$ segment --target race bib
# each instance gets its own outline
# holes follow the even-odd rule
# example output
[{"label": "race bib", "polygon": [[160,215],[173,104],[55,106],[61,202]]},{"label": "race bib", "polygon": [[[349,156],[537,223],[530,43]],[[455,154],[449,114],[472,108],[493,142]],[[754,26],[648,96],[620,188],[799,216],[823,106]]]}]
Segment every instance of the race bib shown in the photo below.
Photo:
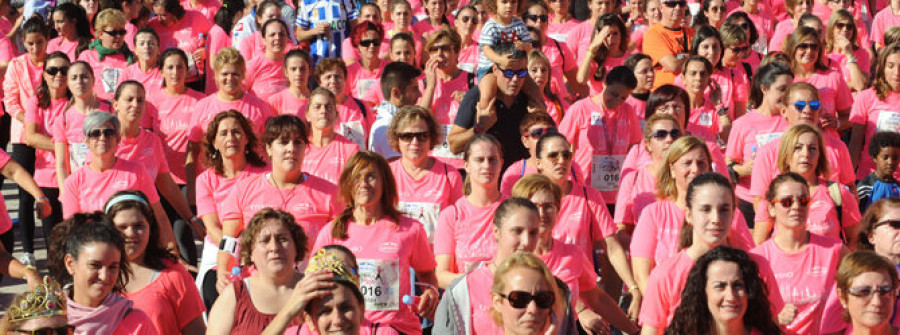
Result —
[{"label": "race bib", "polygon": [[442,133],[442,138],[441,143],[434,147],[431,154],[435,157],[450,158],[463,159],[463,153],[458,154],[454,154],[450,149],[449,145],[448,136],[452,125],[441,125]]},{"label": "race bib", "polygon": [[88,150],[88,146],[84,143],[70,143],[69,148],[70,168],[72,172],[84,165],[87,156]]},{"label": "race bib", "polygon": [[568,35],[566,34],[559,33],[557,34],[548,34],[548,37],[560,42],[566,42],[567,40]]},{"label": "race bib", "polygon": [[713,122],[711,113],[705,112],[699,114],[698,125],[703,126],[712,126]]},{"label": "race bib", "polygon": [[876,125],[877,131],[885,131],[900,132],[900,113],[889,111],[885,111],[883,110],[879,112],[878,119]]},{"label": "race bib", "polygon": [[590,125],[593,126],[603,126],[604,124],[602,119],[602,115],[603,114],[594,112],[595,113],[591,113]]},{"label": "race bib", "polygon": [[111,68],[104,68],[101,74],[101,81],[105,92],[111,94],[115,93],[121,73],[121,69]]},{"label": "race bib", "polygon": [[360,291],[362,292],[364,298],[366,311],[395,311],[399,309],[400,296],[399,285],[400,280],[399,259],[358,259]]},{"label": "race bib", "polygon": [[777,132],[775,133],[757,134],[755,137],[757,144],[758,147],[761,147],[781,137],[783,133],[781,132]]},{"label": "race bib", "polygon": [[475,73],[476,65],[477,64],[471,63],[459,63],[457,67],[461,70],[472,73]]},{"label": "race bib", "polygon": [[433,244],[433,235],[440,211],[440,205],[435,203],[417,202],[400,202],[399,207],[406,217],[417,220],[422,224],[425,229],[429,242]]},{"label": "race bib", "polygon": [[365,132],[360,121],[348,121],[340,123],[341,128],[340,130],[340,134],[352,142],[358,145],[362,150],[366,150],[366,137]]},{"label": "race bib", "polygon": [[602,191],[614,191],[618,190],[619,178],[625,155],[593,155],[591,165],[591,186],[596,189]]},{"label": "race bib", "polygon": [[361,79],[357,80],[357,97],[364,97],[366,92],[368,92],[370,88],[374,85],[375,81],[374,79]]}]

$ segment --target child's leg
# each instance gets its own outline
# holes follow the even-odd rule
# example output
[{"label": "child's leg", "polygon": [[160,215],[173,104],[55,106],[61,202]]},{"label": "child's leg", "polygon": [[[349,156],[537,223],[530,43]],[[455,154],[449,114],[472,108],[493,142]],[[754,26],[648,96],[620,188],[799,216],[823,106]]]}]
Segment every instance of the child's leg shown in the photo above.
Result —
[{"label": "child's leg", "polygon": [[488,72],[479,80],[478,86],[480,93],[479,101],[477,107],[477,108],[482,109],[487,107],[490,100],[496,97],[497,93],[497,79],[492,72]]}]

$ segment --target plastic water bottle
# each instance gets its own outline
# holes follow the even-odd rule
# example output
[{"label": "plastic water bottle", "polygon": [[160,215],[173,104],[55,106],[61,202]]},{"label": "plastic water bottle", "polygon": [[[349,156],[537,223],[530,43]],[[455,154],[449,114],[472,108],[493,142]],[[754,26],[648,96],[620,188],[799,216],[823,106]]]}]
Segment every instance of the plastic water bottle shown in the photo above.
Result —
[{"label": "plastic water bottle", "polygon": [[409,305],[414,305],[414,306],[419,304],[421,300],[421,297],[413,295],[404,295],[402,299],[402,303]]},{"label": "plastic water bottle", "polygon": [[[204,48],[206,47],[206,38],[204,34],[199,32],[198,37],[198,42],[196,46],[197,49]],[[205,68],[205,59],[204,61],[196,63],[196,70],[198,74],[199,75],[203,75]]]},{"label": "plastic water bottle", "polygon": [[227,275],[228,280],[232,282],[238,280],[242,279],[242,268],[239,266],[234,266],[231,270],[230,274]]}]

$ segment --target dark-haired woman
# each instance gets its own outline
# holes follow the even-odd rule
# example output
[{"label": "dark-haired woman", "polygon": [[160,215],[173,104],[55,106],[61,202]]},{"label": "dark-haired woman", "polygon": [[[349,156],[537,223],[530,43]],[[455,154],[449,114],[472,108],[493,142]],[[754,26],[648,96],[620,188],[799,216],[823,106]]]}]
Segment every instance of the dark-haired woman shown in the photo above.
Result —
[{"label": "dark-haired woman", "polygon": [[[631,70],[637,80],[637,85],[625,102],[625,104],[630,105],[637,116],[641,125],[641,131],[643,132],[645,121],[647,117],[645,111],[653,85],[655,74],[654,66],[651,58],[645,54],[639,53],[635,53],[626,58],[623,65]],[[642,0],[630,0],[633,2]]]},{"label": "dark-haired woman", "polygon": [[86,13],[82,7],[74,3],[64,3],[56,6],[51,17],[53,25],[59,36],[50,40],[47,45],[47,53],[49,54],[56,51],[60,51],[66,54],[70,60],[76,60],[76,51],[80,47],[86,47],[93,38],[90,25]]},{"label": "dark-haired woman", "polygon": [[147,314],[160,334],[204,334],[206,328],[203,322],[202,315],[205,310],[200,296],[189,272],[179,264],[177,259],[160,246],[159,233],[152,210],[145,196],[139,191],[121,191],[112,195],[105,205],[104,210],[114,228],[118,230],[124,238],[125,254],[131,268],[132,276],[124,288],[123,295],[134,302],[134,306]]},{"label": "dark-haired woman", "polygon": [[600,94],[603,88],[602,84],[606,73],[616,66],[621,66],[627,56],[628,36],[625,26],[621,19],[616,14],[607,14],[600,17],[596,22],[589,47],[579,61],[579,66],[577,74],[577,79],[580,84],[589,86],[589,95],[594,96]]},{"label": "dark-haired woman", "polygon": [[284,57],[283,70],[283,75],[287,81],[287,87],[280,92],[273,94],[268,97],[267,102],[271,105],[273,110],[280,111],[280,114],[289,114],[296,109],[296,115],[301,116],[301,110],[297,107],[305,105],[310,97],[309,80],[312,74],[313,66],[311,58],[307,52],[299,49],[289,50]]},{"label": "dark-haired woman", "polygon": [[[421,223],[403,216],[397,209],[398,201],[396,183],[386,160],[379,155],[368,151],[361,151],[353,155],[342,172],[339,185],[341,197],[349,205],[334,221],[323,228],[316,241],[314,251],[323,245],[340,244],[358,252],[360,269],[360,281],[366,304],[366,318],[372,321],[386,324],[405,334],[422,334],[416,314],[428,318],[432,318],[439,299],[435,271],[436,264],[424,229]],[[408,305],[400,301],[402,297],[411,293],[410,276],[411,267],[423,291],[419,304]]]},{"label": "dark-haired woman", "polygon": [[744,251],[723,246],[719,246],[711,250],[699,258],[688,274],[681,298],[681,303],[675,311],[672,321],[666,329],[666,333],[676,335],[701,334],[750,334],[754,335],[771,334],[782,334],[781,330],[772,317],[770,303],[767,296],[765,283],[759,274],[759,268],[755,261]]},{"label": "dark-haired woman", "polygon": [[[131,80],[139,82],[149,91],[155,91],[162,87],[162,77],[159,66],[161,49],[159,37],[153,29],[147,28],[142,28],[135,33],[133,42],[135,61],[124,70],[120,79],[120,83]],[[144,128],[156,130],[156,112],[154,109],[151,114],[149,112],[143,125]]]},{"label": "dark-haired woman", "polygon": [[199,12],[193,11],[186,11],[178,0],[154,0],[152,9],[156,16],[150,20],[148,26],[156,31],[160,38],[160,49],[178,48],[190,55],[188,71],[186,82],[193,88],[198,89],[202,88],[202,64],[207,60],[206,45],[206,37],[213,24]]},{"label": "dark-haired woman", "polygon": [[[549,21],[553,19],[543,19],[549,15],[550,9],[547,3],[541,2],[533,2],[527,5],[523,20],[528,27],[536,29],[537,33],[535,41],[539,41],[540,47],[539,51],[549,60],[548,75],[549,79],[544,84],[549,88],[549,92],[561,99],[569,99],[566,101],[575,101],[579,97],[588,97],[588,87],[577,82],[578,60],[568,44],[551,38],[547,33],[551,34]],[[571,97],[569,91],[566,87],[566,84],[571,85],[574,93]],[[552,34],[555,36],[567,36],[563,34]],[[576,20],[571,20],[576,23],[581,23]],[[547,92],[543,87],[542,92]],[[529,52],[530,60],[532,52]],[[548,102],[548,108],[552,107]],[[559,113],[560,119],[563,113]],[[556,32],[565,33],[560,31]]]},{"label": "dark-haired woman", "polygon": [[68,325],[74,327],[74,334],[158,334],[153,323],[145,312],[135,307],[134,303],[121,295],[131,278],[131,271],[123,236],[109,221],[105,214],[98,211],[86,214],[79,213],[55,227],[49,239],[48,254],[48,266],[51,276],[59,283],[72,285],[67,297],[67,311]]},{"label": "dark-haired woman", "polygon": [[265,49],[264,53],[258,53],[246,63],[247,71],[244,80],[244,86],[250,90],[260,98],[264,100],[288,87],[288,81],[284,74],[284,67],[285,53],[291,46],[289,36],[289,30],[286,24],[280,19],[273,19],[265,22],[262,27],[261,32]]},{"label": "dark-haired woman", "polygon": [[[237,48],[245,59],[250,60],[264,53],[265,49],[261,28],[265,22],[276,19],[281,20],[282,18],[281,7],[278,2],[270,1],[257,1],[247,5],[251,5],[256,2],[255,9],[253,9],[236,23],[232,32],[231,46]],[[290,40],[294,41],[293,34],[291,33]]]}]

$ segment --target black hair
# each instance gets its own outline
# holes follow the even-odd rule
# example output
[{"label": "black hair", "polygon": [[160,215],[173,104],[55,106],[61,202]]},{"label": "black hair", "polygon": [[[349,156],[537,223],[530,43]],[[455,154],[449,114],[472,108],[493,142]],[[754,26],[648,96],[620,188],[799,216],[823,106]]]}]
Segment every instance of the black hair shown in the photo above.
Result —
[{"label": "black hair", "polygon": [[146,88],[139,82],[135,80],[127,80],[119,84],[114,94],[114,96],[113,101],[117,101],[126,87],[133,86],[135,86],[141,89],[145,94],[146,96]]},{"label": "black hair", "polygon": [[790,76],[793,80],[794,75],[791,69],[786,65],[776,62],[771,62],[758,69],[756,75],[754,75],[751,87],[750,94],[748,101],[750,108],[758,108],[761,106],[764,95],[761,88],[766,87],[768,90],[772,86],[779,76],[786,75]]},{"label": "black hair", "polygon": [[272,143],[283,136],[288,136],[295,135],[299,137],[299,140],[305,144],[309,144],[308,133],[305,122],[295,115],[289,114],[282,114],[268,118],[265,125],[265,131],[262,137],[264,144],[268,145]]},{"label": "black hair", "polygon": [[149,27],[145,27],[140,29],[134,34],[133,41],[136,47],[137,43],[137,36],[143,34],[151,34],[155,39],[158,45],[159,43],[160,45],[160,37],[158,33],[157,33],[155,29]]},{"label": "black hair", "polygon": [[68,219],[54,226],[50,234],[48,245],[48,268],[51,278],[63,285],[73,283],[73,276],[69,274],[65,264],[65,255],[71,255],[77,260],[83,247],[95,243],[106,243],[111,245],[120,252],[119,269],[118,277],[113,290],[117,292],[123,292],[131,275],[131,271],[124,245],[124,238],[112,225],[109,218],[103,213],[99,211],[88,213],[77,213]]},{"label": "black hair", "polygon": [[776,192],[777,188],[782,184],[789,182],[795,182],[803,185],[808,188],[808,183],[801,175],[794,172],[786,172],[777,176],[770,182],[765,195],[765,200],[770,201],[775,200]]},{"label": "black hair", "polygon": [[219,8],[214,17],[214,23],[224,30],[227,33],[231,32],[234,24],[234,17],[242,15],[245,7],[244,1],[240,0],[224,0],[223,5]]},{"label": "black hair", "polygon": [[892,131],[878,131],[871,137],[868,149],[869,154],[874,160],[882,149],[886,147],[891,147],[900,149],[900,134]]},{"label": "black hair", "polygon": [[691,47],[689,55],[697,55],[699,50],[698,50],[700,43],[710,38],[715,38],[718,40],[719,50],[719,59],[716,64],[712,64],[715,69],[721,68],[721,62],[722,56],[724,52],[724,45],[721,36],[716,28],[707,25],[699,28],[696,32],[693,38]]},{"label": "black hair", "polygon": [[421,75],[421,71],[412,65],[404,62],[392,62],[384,67],[380,81],[382,92],[386,100],[391,99],[391,90],[396,88],[402,91],[411,84],[415,84],[417,78]]},{"label": "black hair", "polygon": [[36,33],[42,35],[45,39],[49,39],[50,35],[50,28],[40,16],[36,16],[28,19],[23,25],[22,29],[22,33],[23,39],[28,34]]},{"label": "black hair", "polygon": [[264,22],[260,30],[263,37],[264,36],[265,36],[268,26],[272,24],[281,24],[284,29],[286,34],[289,34],[290,32],[288,28],[286,23],[283,20],[279,19],[271,19]]},{"label": "black hair", "polygon": [[[91,24],[84,8],[74,3],[69,2],[58,5],[54,10],[54,13],[59,12],[67,19],[74,20],[75,34],[75,38],[78,42],[75,50],[81,50],[86,47],[93,39],[93,35],[91,31]],[[48,20],[52,22],[52,14],[51,16],[51,20]]]},{"label": "black hair", "polygon": [[[727,177],[715,172],[706,172],[698,175],[689,183],[686,194],[685,200],[688,211],[692,208],[694,198],[698,188],[707,185],[715,185],[721,187],[726,188],[732,196],[733,211],[737,204],[734,195],[734,188],[731,182]],[[687,248],[693,244],[693,226],[684,221],[680,232],[678,249]]]},{"label": "black hair", "polygon": [[[178,48],[168,48],[159,56],[158,61],[158,68],[161,73],[164,66],[165,59],[173,55],[178,56],[184,62],[186,69],[188,64],[188,57],[186,53],[182,49]],[[160,87],[165,87],[167,83],[164,76]]]},{"label": "black hair", "polygon": [[656,111],[658,107],[676,99],[681,99],[685,106],[684,116],[684,120],[682,120],[684,127],[687,127],[690,114],[690,103],[688,94],[685,90],[677,86],[669,84],[666,84],[659,87],[651,93],[646,104],[645,115],[645,119],[649,119]]},{"label": "black hair", "polygon": [[625,66],[616,66],[608,72],[605,79],[604,79],[606,86],[609,86],[616,83],[624,85],[630,89],[635,89],[637,85],[637,80],[634,74],[634,71]]},{"label": "black hair", "polygon": [[159,6],[163,7],[166,13],[170,14],[176,18],[176,19],[180,20],[186,15],[186,11],[179,0],[153,0],[153,6]]},{"label": "black hair", "polygon": [[551,133],[543,136],[537,141],[535,148],[535,153],[537,158],[541,158],[544,148],[549,141],[556,139],[561,139],[568,143],[569,143],[568,139],[563,135],[559,133]]},{"label": "black hair", "polygon": [[517,49],[513,43],[509,42],[502,42],[494,45],[494,52],[500,56],[507,56],[513,59],[521,59],[526,58],[526,54],[524,51]]},{"label": "black hair", "polygon": [[[149,200],[143,192],[135,190],[125,190],[114,193],[105,204],[103,208],[108,208],[106,211],[109,218],[109,223],[115,228],[113,220],[118,212],[130,209],[137,209],[147,222],[149,229],[149,241],[143,254],[143,262],[150,268],[156,270],[162,270],[166,268],[165,260],[175,264],[178,260],[161,245],[159,227],[152,208],[149,204]],[[144,200],[144,203],[134,200],[118,200],[110,206],[110,201],[124,195],[129,195],[136,196]]]},{"label": "black hair", "polygon": [[726,18],[724,23],[734,24],[738,19],[742,19],[748,23],[750,29],[749,43],[751,45],[755,44],[759,38],[759,34],[754,22],[750,18],[748,14],[742,11],[736,11],[731,14]]},{"label": "black hair", "polygon": [[[51,101],[49,87],[46,81],[42,76],[41,82],[38,88],[35,93],[38,100],[38,107],[45,109],[50,107]],[[56,51],[49,54],[44,61],[43,66],[43,70],[46,71],[48,65],[50,60],[57,59],[65,59],[67,63],[71,62],[68,57],[64,52]],[[66,97],[67,99],[71,98],[71,92],[66,88]]]},{"label": "black hair", "polygon": [[516,209],[523,208],[533,211],[537,214],[538,209],[530,199],[519,197],[511,197],[501,202],[501,203],[497,208],[494,213],[492,221],[495,227],[501,228],[503,223]]}]

